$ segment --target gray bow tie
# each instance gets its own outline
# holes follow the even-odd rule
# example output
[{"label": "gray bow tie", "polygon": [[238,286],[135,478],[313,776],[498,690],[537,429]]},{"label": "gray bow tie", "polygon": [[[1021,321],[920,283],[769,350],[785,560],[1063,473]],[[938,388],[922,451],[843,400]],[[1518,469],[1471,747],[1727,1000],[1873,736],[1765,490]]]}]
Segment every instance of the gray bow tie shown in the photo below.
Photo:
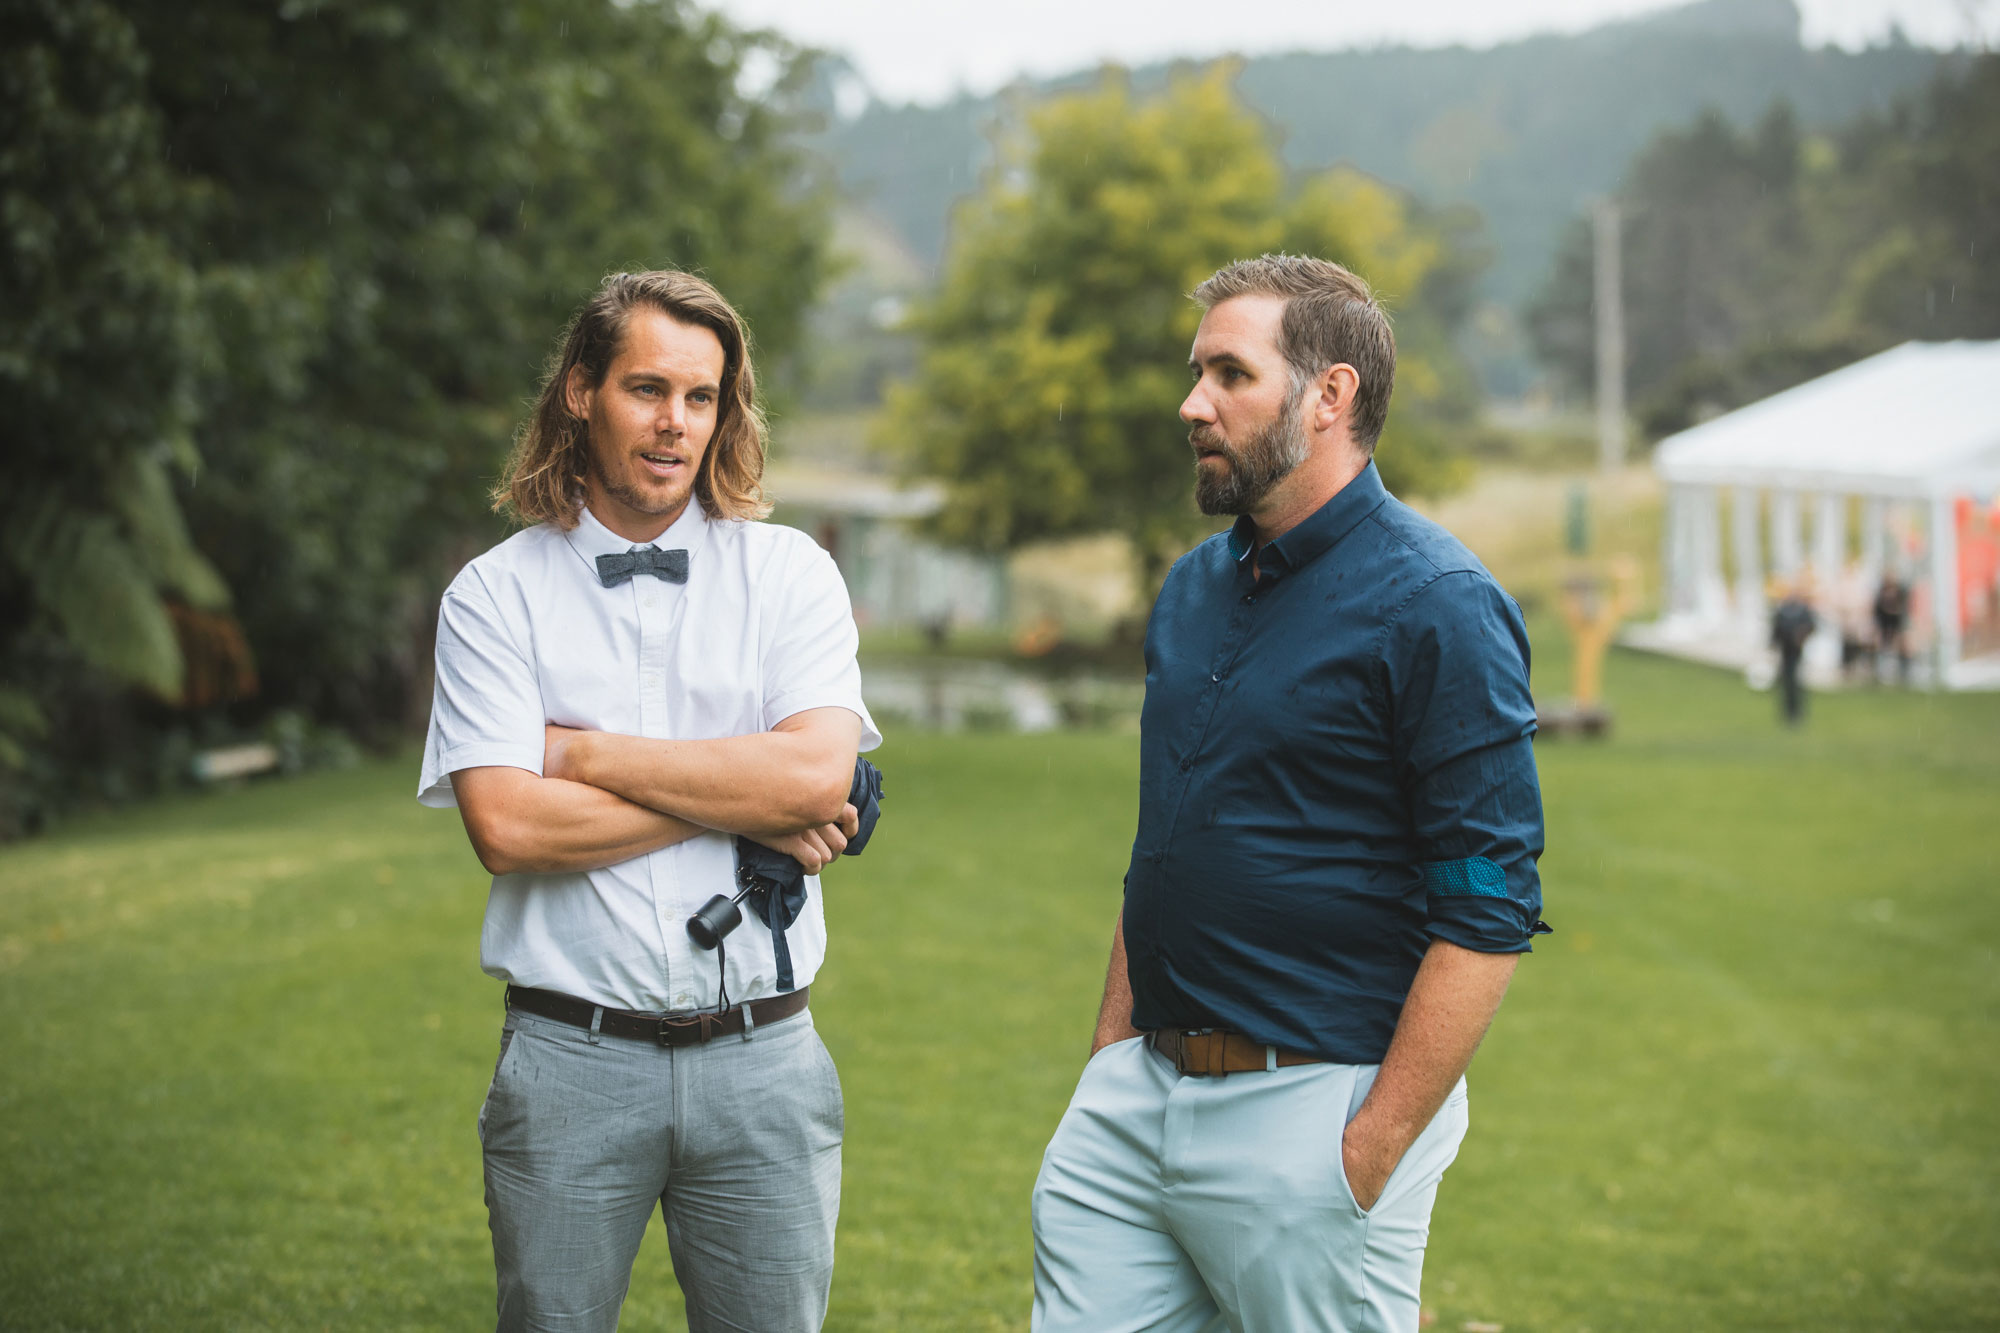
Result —
[{"label": "gray bow tie", "polygon": [[596,566],[602,585],[608,588],[625,582],[638,574],[650,574],[672,583],[685,584],[689,573],[689,552],[685,549],[663,550],[650,546],[636,547],[625,553],[596,556]]}]

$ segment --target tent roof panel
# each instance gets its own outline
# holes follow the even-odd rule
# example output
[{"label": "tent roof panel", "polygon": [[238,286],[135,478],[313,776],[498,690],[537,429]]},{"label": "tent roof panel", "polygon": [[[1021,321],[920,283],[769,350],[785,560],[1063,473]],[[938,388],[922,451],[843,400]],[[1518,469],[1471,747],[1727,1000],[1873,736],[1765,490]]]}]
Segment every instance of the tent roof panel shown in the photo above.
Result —
[{"label": "tent roof panel", "polygon": [[2000,341],[1909,342],[1662,440],[1655,455],[1655,468],[1669,481],[1828,485],[1846,481],[1859,491],[1915,491],[1929,483],[1967,479],[2000,466]]}]

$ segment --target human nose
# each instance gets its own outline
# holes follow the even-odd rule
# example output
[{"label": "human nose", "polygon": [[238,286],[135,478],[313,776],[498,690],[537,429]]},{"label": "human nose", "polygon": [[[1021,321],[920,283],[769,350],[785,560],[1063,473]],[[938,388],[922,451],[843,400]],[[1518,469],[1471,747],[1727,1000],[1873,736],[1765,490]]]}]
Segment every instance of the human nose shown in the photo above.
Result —
[{"label": "human nose", "polygon": [[684,435],[686,430],[686,406],[684,401],[678,394],[666,397],[657,415],[656,426],[660,433],[678,437]]},{"label": "human nose", "polygon": [[1202,383],[1198,381],[1190,391],[1179,408],[1179,417],[1186,424],[1212,423],[1215,415],[1203,389]]}]

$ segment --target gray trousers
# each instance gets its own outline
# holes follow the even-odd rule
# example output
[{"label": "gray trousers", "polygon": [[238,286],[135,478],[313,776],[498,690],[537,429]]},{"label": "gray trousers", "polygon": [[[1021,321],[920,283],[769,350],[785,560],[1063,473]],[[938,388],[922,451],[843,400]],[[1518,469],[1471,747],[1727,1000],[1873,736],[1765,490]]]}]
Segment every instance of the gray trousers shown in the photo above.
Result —
[{"label": "gray trousers", "polygon": [[616,1327],[639,1245],[656,1201],[662,1210],[691,1332],[810,1333],[823,1323],[831,1281],[844,1114],[837,1074],[807,1012],[699,1046],[665,1048],[651,1042],[600,1035],[530,1014],[509,1011],[492,1086],[479,1117],[487,1204],[494,1243],[500,1330],[612,1330]]}]

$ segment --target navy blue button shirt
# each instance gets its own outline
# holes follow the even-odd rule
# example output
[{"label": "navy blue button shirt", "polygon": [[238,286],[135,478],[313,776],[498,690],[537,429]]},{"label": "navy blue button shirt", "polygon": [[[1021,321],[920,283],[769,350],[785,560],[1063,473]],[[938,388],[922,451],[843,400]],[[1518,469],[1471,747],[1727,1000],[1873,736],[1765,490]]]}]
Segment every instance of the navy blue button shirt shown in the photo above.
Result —
[{"label": "navy blue button shirt", "polygon": [[1224,1028],[1266,1044],[1343,1063],[1377,1063],[1384,1057],[1413,977],[1432,938],[1485,952],[1524,952],[1541,926],[1537,859],[1544,847],[1525,630],[1518,607],[1460,541],[1389,496],[1372,464],[1316,512],[1255,555],[1248,518],[1185,555],[1170,571],[1147,628],[1139,826],[1125,888],[1124,932],[1137,1028]]}]

